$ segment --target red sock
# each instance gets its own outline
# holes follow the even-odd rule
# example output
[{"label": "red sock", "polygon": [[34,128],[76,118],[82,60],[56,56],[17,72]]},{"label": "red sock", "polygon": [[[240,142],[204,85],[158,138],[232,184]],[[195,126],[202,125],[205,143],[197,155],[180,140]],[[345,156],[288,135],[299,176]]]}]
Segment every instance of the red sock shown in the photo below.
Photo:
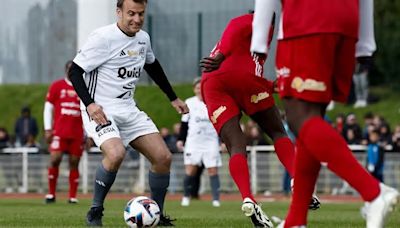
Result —
[{"label": "red sock", "polygon": [[250,180],[249,169],[246,156],[245,155],[240,153],[236,153],[231,157],[229,161],[229,165],[230,173],[238,188],[244,200],[247,197],[251,199],[255,202],[256,202],[251,192],[250,184]]},{"label": "red sock", "polygon": [[288,214],[285,220],[285,228],[295,226],[302,226],[307,224],[307,218],[308,208],[314,189],[315,184],[317,179],[320,168],[320,162],[317,160],[305,150],[304,146],[302,146],[299,140],[296,143],[296,147],[297,151],[296,156],[294,170],[295,168],[294,185],[294,189],[291,203]]},{"label": "red sock", "polygon": [[278,157],[278,158],[286,169],[292,178],[293,176],[294,178],[294,168],[293,168],[295,153],[295,148],[291,140],[287,137],[284,137],[277,139],[274,143],[275,150]]},{"label": "red sock", "polygon": [[327,163],[327,167],[341,178],[348,182],[351,186],[357,190],[365,201],[371,201],[377,197],[380,191],[379,182],[368,173],[355,158],[344,139],[325,121],[319,117],[314,117],[305,122],[301,130],[300,129],[298,140],[301,140],[302,144],[312,156],[321,162]]},{"label": "red sock", "polygon": [[69,192],[69,198],[76,198],[77,192],[79,181],[79,170],[77,169],[71,169],[69,175],[69,183],[70,187]]},{"label": "red sock", "polygon": [[49,167],[48,170],[48,194],[53,194],[51,195],[55,196],[57,180],[58,179],[59,169],[58,167]]}]

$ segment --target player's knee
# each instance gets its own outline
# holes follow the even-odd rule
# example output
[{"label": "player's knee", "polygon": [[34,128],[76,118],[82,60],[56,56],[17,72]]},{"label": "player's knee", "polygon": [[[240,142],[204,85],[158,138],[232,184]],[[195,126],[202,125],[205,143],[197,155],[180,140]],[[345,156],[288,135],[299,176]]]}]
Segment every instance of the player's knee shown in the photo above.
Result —
[{"label": "player's knee", "polygon": [[172,154],[168,151],[169,152],[160,153],[156,158],[153,165],[160,167],[167,168],[169,169],[172,161]]}]

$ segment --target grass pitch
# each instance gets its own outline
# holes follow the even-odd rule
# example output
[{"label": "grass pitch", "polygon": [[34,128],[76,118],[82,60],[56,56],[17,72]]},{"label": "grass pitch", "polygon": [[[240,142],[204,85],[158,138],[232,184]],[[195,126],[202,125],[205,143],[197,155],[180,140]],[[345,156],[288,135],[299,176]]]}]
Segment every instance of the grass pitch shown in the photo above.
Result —
[{"label": "grass pitch", "polygon": [[[0,227],[86,227],[84,218],[90,204],[90,200],[86,199],[81,200],[79,204],[75,205],[67,204],[65,199],[58,199],[57,203],[50,205],[45,205],[42,199],[10,199],[2,198],[0,201]],[[249,219],[240,212],[241,201],[223,201],[221,208],[213,208],[210,201],[192,201],[190,207],[180,207],[180,201],[174,201],[167,201],[166,208],[166,213],[177,219],[175,223],[177,227],[205,227],[209,228],[214,227],[252,227]],[[360,203],[324,203],[319,211],[311,211],[309,214],[309,222],[308,227],[334,228],[357,227],[365,227],[364,222],[359,213]],[[123,208],[128,199],[113,199],[107,201],[103,223],[105,227],[126,227],[123,218]],[[287,210],[288,202],[264,202],[263,208],[269,216],[273,215],[283,218]],[[387,227],[400,227],[400,214],[398,209],[389,216]]]}]

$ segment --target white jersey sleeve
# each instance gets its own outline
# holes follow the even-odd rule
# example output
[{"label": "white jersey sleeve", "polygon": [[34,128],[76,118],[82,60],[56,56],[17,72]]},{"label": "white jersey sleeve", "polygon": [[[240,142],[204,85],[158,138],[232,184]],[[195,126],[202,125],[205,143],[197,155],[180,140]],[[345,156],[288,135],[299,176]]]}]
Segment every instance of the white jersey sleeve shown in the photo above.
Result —
[{"label": "white jersey sleeve", "polygon": [[73,61],[78,65],[86,72],[90,72],[107,61],[110,57],[110,53],[108,39],[104,38],[99,32],[95,31],[91,33],[87,41],[79,51],[77,55]]},{"label": "white jersey sleeve", "polygon": [[51,130],[52,128],[53,119],[53,115],[54,105],[48,101],[45,102],[45,103],[43,115],[44,121],[43,120],[44,126],[44,130]]},{"label": "white jersey sleeve", "polygon": [[374,25],[373,10],[374,12],[373,0],[360,0],[359,3],[360,18],[359,33],[359,39],[356,45],[356,57],[367,56],[372,56],[376,49],[376,44],[374,34]]},{"label": "white jersey sleeve", "polygon": [[190,115],[188,112],[187,114],[183,114],[181,118],[181,122],[189,122],[190,116]]},{"label": "white jersey sleeve", "polygon": [[250,52],[262,53],[267,54],[267,49],[268,49],[267,45],[268,37],[274,12],[277,8],[278,4],[277,0],[255,0],[255,9],[252,26],[253,30],[252,34]]}]

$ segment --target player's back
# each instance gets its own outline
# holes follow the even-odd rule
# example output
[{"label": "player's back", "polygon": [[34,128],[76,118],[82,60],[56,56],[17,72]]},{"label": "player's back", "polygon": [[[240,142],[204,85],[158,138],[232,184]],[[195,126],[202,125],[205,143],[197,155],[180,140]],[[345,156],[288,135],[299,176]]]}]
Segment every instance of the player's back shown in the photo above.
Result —
[{"label": "player's back", "polygon": [[359,0],[282,0],[283,7],[282,8],[283,12],[281,20],[278,38],[280,39],[322,33],[339,33],[348,36],[358,38],[359,8]]}]

